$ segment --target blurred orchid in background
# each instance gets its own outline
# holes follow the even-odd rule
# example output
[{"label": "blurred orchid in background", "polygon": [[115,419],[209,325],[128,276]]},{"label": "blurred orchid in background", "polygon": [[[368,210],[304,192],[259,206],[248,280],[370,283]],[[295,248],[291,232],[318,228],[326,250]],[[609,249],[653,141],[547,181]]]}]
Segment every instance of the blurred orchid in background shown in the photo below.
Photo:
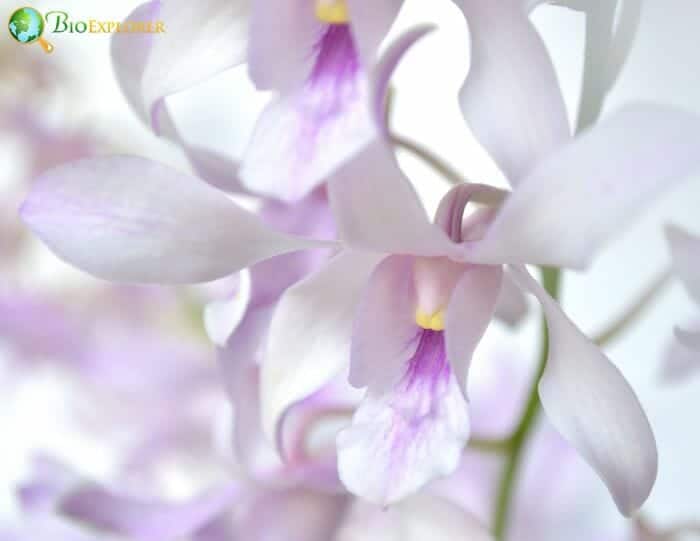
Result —
[{"label": "blurred orchid in background", "polygon": [[[646,33],[639,0],[598,1],[456,0],[429,7],[402,0],[205,1],[157,0],[122,8],[127,21],[164,21],[165,33],[114,33],[98,61],[111,57],[120,113],[136,120],[121,132],[47,120],[39,105],[65,86],[86,83],[42,60],[28,75],[19,62],[15,93],[2,93],[0,128],[25,150],[25,166],[9,173],[8,202],[20,215],[1,221],[0,353],[3,385],[12,399],[6,419],[11,431],[23,426],[23,392],[31,402],[100,457],[98,468],[47,442],[31,423],[7,490],[15,512],[0,524],[0,540],[226,541],[230,539],[332,541],[414,539],[667,541],[698,533],[695,516],[660,519],[653,484],[669,470],[667,432],[655,396],[622,363],[628,352],[607,347],[623,335],[632,338],[675,275],[694,302],[700,302],[700,241],[664,203],[666,194],[700,170],[700,114],[659,100],[616,99],[636,38]],[[671,266],[614,319],[606,306],[595,309],[596,335],[561,292],[582,289],[572,271],[594,272],[599,260],[623,252],[630,228],[659,211],[666,224]],[[430,15],[442,9],[461,24],[442,56],[428,55],[429,67],[453,74],[449,115],[440,102],[446,90],[429,76],[419,78],[420,103],[440,129],[459,120],[458,152],[488,168],[455,167],[442,157],[442,148],[404,136],[402,99],[414,89],[402,84],[402,74],[446,32]],[[676,341],[654,367],[666,383],[692,382],[700,345],[697,332],[674,315]],[[217,115],[246,144],[239,152],[224,145],[219,125],[189,130],[187,116],[234,101],[238,112],[258,111],[254,122]],[[582,64],[554,48],[540,16],[576,17],[584,31]],[[61,415],[43,405],[45,374],[57,388]],[[38,281],[45,264],[59,269],[48,287]],[[630,264],[626,271],[635,284],[646,276],[644,268]],[[570,96],[567,73],[577,73],[581,93]],[[529,318],[531,297],[542,311],[540,325]],[[196,95],[227,84],[214,100]],[[665,385],[665,391],[681,397],[681,386]],[[35,244],[29,231],[66,267]]]}]

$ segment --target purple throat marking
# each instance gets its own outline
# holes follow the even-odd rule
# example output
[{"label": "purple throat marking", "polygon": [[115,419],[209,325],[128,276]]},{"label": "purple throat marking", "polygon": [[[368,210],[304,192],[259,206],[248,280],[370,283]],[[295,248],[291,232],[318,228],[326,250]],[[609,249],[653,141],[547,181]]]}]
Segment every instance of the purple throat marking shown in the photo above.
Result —
[{"label": "purple throat marking", "polygon": [[432,394],[438,391],[441,384],[448,381],[451,373],[451,369],[447,359],[444,336],[444,332],[425,329],[420,329],[419,342],[415,353],[408,362],[408,366],[403,381],[406,391],[428,391]]},{"label": "purple throat marking", "polygon": [[341,116],[358,100],[362,98],[362,91],[358,75],[361,69],[358,55],[348,24],[326,26],[313,51],[315,60],[301,99],[298,105],[298,110],[303,120],[300,127],[299,139],[302,143],[297,147],[302,161],[310,158],[316,148],[319,134],[324,125]]},{"label": "purple throat marking", "polygon": [[309,84],[313,87],[324,87],[328,90],[342,90],[346,86],[354,86],[355,78],[360,68],[359,59],[349,25],[345,24],[328,25],[313,49],[316,59],[309,78]]},{"label": "purple throat marking", "polygon": [[398,384],[389,406],[393,411],[391,426],[385,437],[394,461],[401,464],[413,445],[422,445],[430,433],[431,428],[441,415],[443,398],[449,393],[452,373],[447,357],[443,331],[420,329],[416,337],[418,344],[414,354],[407,363],[404,374]]}]

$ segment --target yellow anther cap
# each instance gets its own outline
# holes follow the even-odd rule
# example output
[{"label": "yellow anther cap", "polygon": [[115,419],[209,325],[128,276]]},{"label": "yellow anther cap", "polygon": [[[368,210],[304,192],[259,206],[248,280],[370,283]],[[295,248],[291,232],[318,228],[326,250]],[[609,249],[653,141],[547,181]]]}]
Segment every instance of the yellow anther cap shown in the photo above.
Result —
[{"label": "yellow anther cap", "polygon": [[315,9],[316,17],[323,22],[330,24],[343,24],[349,21],[347,6],[345,0],[316,0],[316,7]]},{"label": "yellow anther cap", "polygon": [[444,318],[444,312],[440,310],[431,315],[418,308],[416,311],[415,318],[416,324],[422,328],[427,330],[440,331],[444,330],[445,325]]}]

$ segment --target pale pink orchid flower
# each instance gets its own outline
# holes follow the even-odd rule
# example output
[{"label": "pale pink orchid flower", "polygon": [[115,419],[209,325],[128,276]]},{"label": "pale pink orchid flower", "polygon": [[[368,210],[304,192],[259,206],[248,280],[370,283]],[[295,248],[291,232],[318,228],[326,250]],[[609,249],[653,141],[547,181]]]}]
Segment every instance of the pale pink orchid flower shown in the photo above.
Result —
[{"label": "pale pink orchid flower", "polygon": [[[571,141],[563,101],[547,51],[523,10],[507,11],[505,5],[472,1],[463,4],[472,33],[472,68],[462,93],[462,105],[475,132],[516,188],[499,207],[473,217],[472,229],[465,227],[462,213],[470,197],[494,190],[474,184],[457,187],[443,200],[433,225],[384,141],[376,141],[337,173],[328,187],[341,238],[347,247],[329,266],[287,291],[274,314],[262,377],[264,426],[272,435],[284,410],[350,362],[350,382],[368,390],[351,426],[338,435],[340,477],[352,491],[375,502],[391,503],[414,491],[432,479],[453,472],[469,433],[466,396],[467,375],[471,356],[493,314],[504,267],[520,288],[540,300],[550,327],[551,345],[546,369],[539,386],[540,397],[551,422],[602,477],[622,514],[632,514],[647,498],[657,474],[657,450],[651,428],[635,394],[614,364],[579,330],[525,269],[524,263],[581,269],[588,265],[599,246],[648,205],[649,200],[700,165],[698,155],[700,119],[674,109],[648,105],[629,107]],[[508,79],[513,59],[532,72],[525,85]],[[542,95],[554,97],[549,107],[535,107]],[[503,104],[486,105],[500,96]],[[366,261],[372,251],[377,259]]]},{"label": "pale pink orchid flower", "polygon": [[[353,492],[375,502],[393,503],[458,466],[457,447],[467,442],[466,377],[471,355],[493,313],[505,263],[518,286],[539,298],[548,319],[553,340],[546,372],[539,386],[543,404],[554,425],[602,476],[622,512],[630,514],[647,498],[656,474],[656,449],[650,427],[636,397],[616,367],[580,332],[523,267],[525,263],[581,268],[589,262],[596,249],[655,195],[698,165],[700,120],[668,108],[643,106],[627,109],[545,157],[521,179],[504,203],[463,231],[462,212],[473,192],[494,189],[471,185],[460,186],[444,200],[437,224],[432,224],[382,138],[377,139],[343,167],[330,184],[331,201],[345,250],[323,268],[285,291],[273,315],[261,377],[261,408],[265,432],[274,438],[288,407],[313,394],[349,366],[351,381],[369,388],[352,426],[339,435],[340,476]],[[58,256],[91,273],[111,280],[179,283],[212,280],[278,254],[330,245],[321,241],[280,233],[212,188],[142,158],[111,157],[73,163],[47,172],[38,182],[21,210],[25,220]],[[386,53],[371,77],[370,108],[382,134],[385,90],[392,72],[405,50],[427,30],[420,29],[404,34]],[[489,29],[495,41],[504,30],[496,17]],[[473,84],[479,83],[479,70],[469,76]],[[534,144],[517,138],[507,144]],[[505,118],[493,125],[508,127]]]},{"label": "pale pink orchid flower", "polygon": [[[681,111],[652,105],[628,107],[572,141],[560,90],[547,51],[523,10],[508,11],[503,3],[463,2],[472,35],[472,68],[460,98],[471,127],[516,188],[481,224],[478,236],[463,230],[462,211],[469,197],[485,189],[475,185],[458,187],[440,206],[455,212],[439,214],[431,225],[415,194],[383,141],[373,144],[335,176],[329,188],[341,238],[349,248],[332,265],[286,292],[273,319],[267,360],[263,367],[263,420],[270,433],[287,405],[322,382],[331,357],[341,366],[348,361],[344,350],[333,357],[330,344],[349,344],[351,382],[368,388],[352,426],[338,435],[340,476],[350,490],[376,502],[392,502],[457,466],[457,450],[469,437],[466,410],[466,377],[472,353],[492,315],[503,266],[523,290],[536,296],[545,311],[551,334],[550,356],[538,391],[550,421],[602,477],[622,514],[631,514],[646,500],[657,474],[657,451],[651,428],[636,396],[615,365],[578,329],[522,266],[533,264],[581,269],[588,265],[597,249],[674,180],[681,180],[698,166],[699,118]],[[381,261],[364,287],[366,272],[357,255],[375,251]],[[346,283],[345,309],[338,308],[338,283]],[[529,74],[524,83],[509,74],[527,67]],[[289,350],[290,342],[300,344],[298,349]],[[464,399],[453,389],[462,388]],[[288,358],[303,359],[293,365]]]}]

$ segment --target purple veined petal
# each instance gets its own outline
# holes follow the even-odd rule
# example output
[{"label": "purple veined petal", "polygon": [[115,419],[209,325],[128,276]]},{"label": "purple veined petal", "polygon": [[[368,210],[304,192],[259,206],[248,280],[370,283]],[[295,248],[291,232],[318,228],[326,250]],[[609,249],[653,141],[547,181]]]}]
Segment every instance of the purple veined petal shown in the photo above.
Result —
[{"label": "purple veined petal", "polygon": [[282,540],[289,541],[327,541],[334,538],[335,533],[343,519],[348,502],[347,495],[333,495],[300,488],[280,491],[268,491],[261,493],[256,502],[246,511],[245,515],[236,529],[238,534],[235,539],[270,541]]},{"label": "purple veined petal", "polygon": [[550,57],[542,40],[528,18],[528,6],[519,1],[484,2],[480,0],[458,0],[457,5],[464,11],[471,37],[471,68],[460,93],[460,104],[468,125],[514,186],[518,184],[537,164],[570,138],[570,130],[562,93]]},{"label": "purple veined petal", "polygon": [[[221,154],[187,143],[173,122],[165,100],[165,95],[159,98],[154,117],[149,112],[143,100],[144,73],[151,58],[154,42],[162,38],[163,34],[147,34],[114,33],[111,42],[111,56],[117,81],[128,103],[144,124],[157,126],[158,133],[181,147],[198,175],[212,185],[231,192],[245,192],[238,178],[238,164]],[[161,14],[162,4],[161,0],[155,0],[139,6],[127,17],[126,21],[158,20]],[[202,80],[220,71],[215,62],[208,66],[212,73],[202,72]],[[171,59],[176,62],[182,60],[181,57]],[[229,8],[220,3],[224,10]],[[191,42],[185,40],[189,47]],[[226,5],[232,7],[235,3]]]},{"label": "purple veined petal", "polygon": [[393,24],[403,4],[403,0],[346,0],[351,19],[350,23],[357,43],[360,54],[366,65],[372,65],[376,58],[380,46]]},{"label": "purple veined petal", "polygon": [[[205,0],[195,3],[184,0],[171,0],[162,4],[159,15],[165,26],[165,33],[153,35],[150,54],[143,70],[142,87],[144,105],[152,120],[154,129],[158,132],[158,109],[165,97],[183,90],[245,61],[247,42],[248,18],[248,2],[244,0]],[[192,21],[202,21],[193,27]]]},{"label": "purple veined petal", "polygon": [[314,57],[314,66],[305,83],[290,93],[281,96],[268,105],[259,118],[242,162],[240,175],[247,188],[253,192],[290,202],[300,199],[321,183],[343,163],[351,159],[376,137],[376,128],[368,107],[368,85],[366,75],[361,68],[349,26],[342,25],[328,25],[310,54]]},{"label": "purple veined petal", "polygon": [[[419,25],[406,31],[392,42],[388,49],[380,58],[372,70],[370,81],[371,105],[375,124],[380,127],[380,131],[383,136],[388,137],[388,128],[385,124],[386,120],[386,102],[390,81],[397,67],[407,52],[422,38],[436,28],[434,25]],[[392,3],[401,4],[404,0],[380,0],[376,2],[369,0],[354,0],[363,11],[370,11],[377,6],[382,6]],[[370,20],[366,21],[368,25],[380,24],[379,21]],[[360,21],[353,23],[353,29],[357,29]],[[348,8],[352,10],[350,3]]]},{"label": "purple veined petal", "polygon": [[675,328],[674,332],[679,342],[684,346],[695,351],[700,351],[700,331],[690,331],[678,328]]},{"label": "purple veined petal", "polygon": [[248,307],[251,291],[251,283],[250,272],[244,268],[238,275],[238,279],[234,289],[226,298],[209,302],[204,308],[203,317],[205,330],[210,340],[218,346],[224,346],[231,335],[243,318]]},{"label": "purple veined petal", "polygon": [[525,263],[569,267],[579,269],[588,265],[601,245],[650,204],[654,199],[686,177],[700,166],[700,117],[671,108],[651,105],[638,105],[625,108],[566,145],[536,167],[504,203],[483,239],[467,247],[465,258],[472,262],[491,263]]},{"label": "purple veined petal", "polygon": [[457,283],[450,299],[446,315],[446,323],[445,334],[447,355],[456,379],[466,396],[467,378],[472,356],[493,317],[501,289],[503,277],[503,269],[499,266],[480,266],[468,266],[460,279]]},{"label": "purple veined petal", "polygon": [[99,486],[84,486],[65,496],[60,505],[60,510],[62,514],[84,522],[96,528],[117,534],[125,535],[136,541],[174,541],[193,534],[223,513],[229,510],[237,499],[241,497],[241,487],[236,483],[229,483],[191,500],[180,503],[169,503],[154,501],[146,501],[119,495]]},{"label": "purple veined petal", "polygon": [[453,473],[459,465],[469,434],[470,428],[466,401],[448,362],[443,331],[422,329],[416,325],[415,352],[406,363],[392,385],[369,385],[366,395],[353,417],[352,424],[340,432],[337,438],[339,475],[342,482],[350,492],[376,504],[389,505],[414,493],[430,481]]},{"label": "purple veined petal", "polygon": [[358,156],[340,169],[329,183],[329,198],[337,222],[339,237],[349,246],[360,249],[387,253],[429,256],[446,256],[458,254],[462,251],[453,244],[442,230],[431,223],[412,185],[400,170],[392,151],[383,140],[376,140]]},{"label": "purple veined petal", "polygon": [[285,92],[295,90],[306,81],[313,65],[312,51],[325,26],[316,18],[313,2],[309,0],[256,0],[252,5],[250,35],[248,49],[248,68],[250,77],[258,89]]},{"label": "purple veined petal", "polygon": [[374,269],[360,298],[353,326],[350,361],[349,381],[353,386],[364,387],[373,382],[392,383],[415,351],[417,344],[415,340],[417,329],[415,321],[416,297],[413,279],[413,268],[414,258],[407,256],[389,256]]},{"label": "purple veined petal", "polygon": [[511,275],[523,289],[534,295],[542,305],[549,328],[550,346],[545,372],[539,384],[539,392],[543,407],[551,423],[591,466],[606,484],[618,508],[623,515],[628,516],[637,510],[647,498],[656,479],[658,462],[656,443],[649,423],[636,395],[619,370],[590,340],[586,338],[561,310],[559,306],[529,274],[524,267],[511,267]]},{"label": "purple veined petal", "polygon": [[472,515],[457,505],[445,499],[427,494],[420,494],[412,497],[385,509],[360,501],[355,502],[347,514],[342,527],[334,541],[384,541],[391,540],[412,541],[452,541],[459,539],[474,541],[493,541],[487,529]]},{"label": "purple veined petal", "polygon": [[263,427],[265,434],[273,441],[278,441],[279,421],[290,406],[316,392],[349,365],[351,332],[359,296],[373,269],[380,259],[379,255],[347,251],[339,254],[324,267],[288,289],[282,296],[276,308],[269,330],[266,352],[261,366],[261,400]]},{"label": "purple veined petal", "polygon": [[77,161],[52,169],[37,180],[20,211],[24,221],[59,257],[96,276],[114,281],[177,283],[207,281],[219,278],[274,255],[325,245],[280,233],[266,227],[259,218],[239,207],[219,191],[162,165],[137,157],[116,156]]},{"label": "purple veined petal", "polygon": [[691,298],[700,305],[700,236],[691,235],[690,233],[676,226],[666,226],[666,236],[670,246],[673,264],[673,269],[675,273],[683,283]]}]

